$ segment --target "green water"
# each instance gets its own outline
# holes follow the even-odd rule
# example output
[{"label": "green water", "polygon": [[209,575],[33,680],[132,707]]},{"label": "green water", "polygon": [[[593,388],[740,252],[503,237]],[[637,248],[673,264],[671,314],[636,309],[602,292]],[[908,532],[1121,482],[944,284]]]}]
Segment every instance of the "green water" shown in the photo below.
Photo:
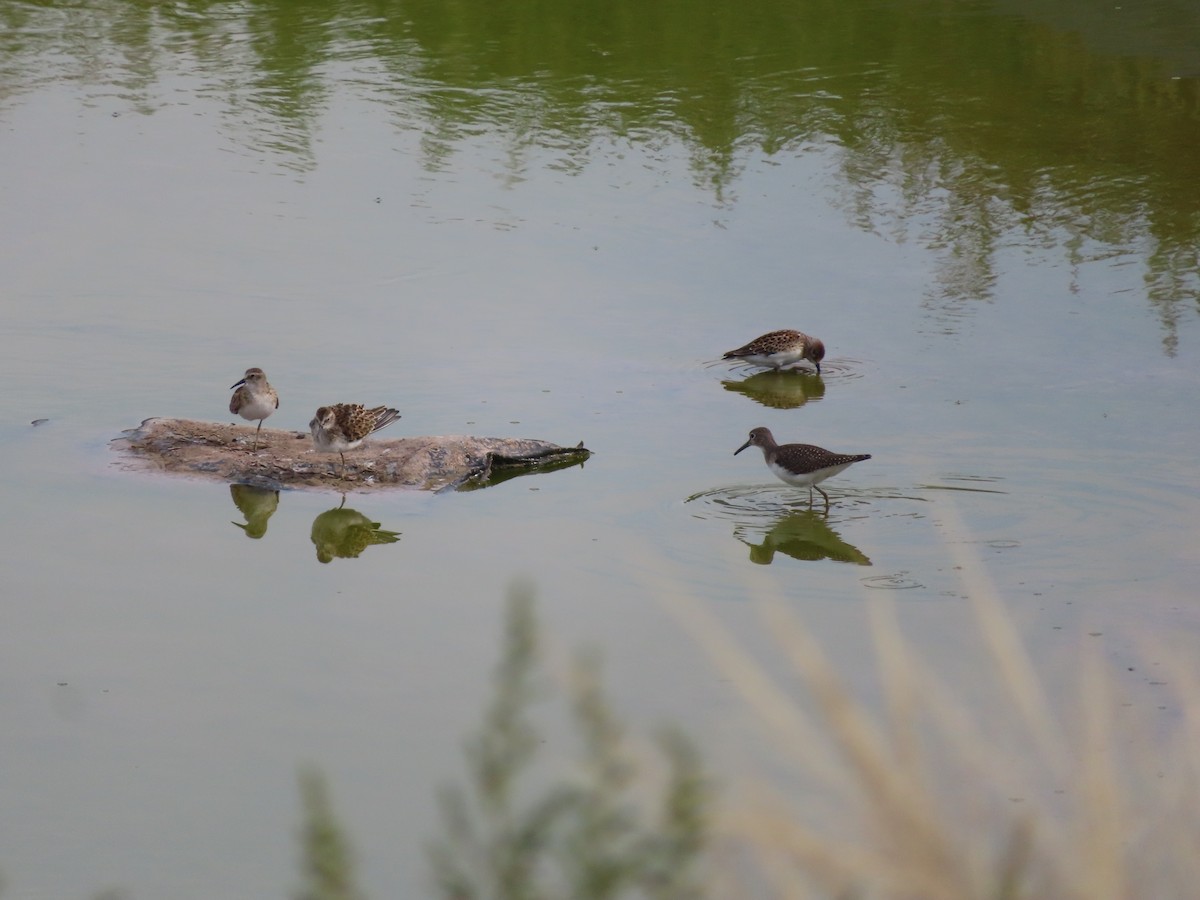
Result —
[{"label": "green water", "polygon": [[[134,896],[278,897],[295,883],[296,766],[322,765],[374,896],[419,896],[426,883],[420,847],[435,825],[434,787],[459,773],[457,752],[485,697],[507,582],[526,575],[538,586],[545,625],[562,647],[589,641],[604,651],[614,700],[640,726],[671,718],[699,737],[715,768],[736,772],[756,739],[727,683],[659,601],[666,583],[772,659],[751,596],[784,595],[865,697],[874,696],[865,607],[887,595],[924,656],[970,690],[978,652],[959,561],[978,559],[1053,685],[1063,653],[1099,640],[1134,705],[1156,706],[1153,666],[1138,641],[1194,643],[1198,628],[1197,407],[1200,348],[1200,16],[1190,4],[811,2],[735,4],[685,3],[0,3],[0,372],[3,376],[0,709],[4,714],[0,859],[9,898],[87,896],[110,885]],[[586,443],[588,464],[456,494],[351,494],[337,516],[341,496],[285,491],[276,499],[120,469],[107,441],[152,414],[227,421],[228,387],[251,365],[264,367],[283,399],[267,426],[303,430],[319,404],[388,403],[404,414],[391,435],[468,433]],[[784,439],[874,456],[824,484],[835,502],[826,518],[739,447],[758,424]],[[723,352],[773,328],[803,328],[826,341],[825,377],[758,375],[717,362]],[[391,539],[337,530],[351,520]]]}]

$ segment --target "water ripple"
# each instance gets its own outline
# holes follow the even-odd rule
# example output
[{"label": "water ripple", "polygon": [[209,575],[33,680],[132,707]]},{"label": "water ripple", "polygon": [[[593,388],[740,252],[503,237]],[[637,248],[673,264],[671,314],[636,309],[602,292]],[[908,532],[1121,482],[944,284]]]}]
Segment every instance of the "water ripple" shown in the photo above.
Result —
[{"label": "water ripple", "polygon": [[772,375],[805,377],[815,380],[834,380],[864,377],[860,368],[862,361],[845,357],[839,357],[823,360],[821,374],[817,375],[811,364],[805,361],[780,370],[773,370],[752,364],[722,358],[703,362],[702,367],[728,366],[731,374],[755,377],[762,375]]},{"label": "water ripple", "polygon": [[[769,520],[800,510],[816,509],[823,510],[823,502],[818,495],[815,503],[810,508],[807,492],[782,485],[763,484],[759,485],[714,488],[691,495],[683,502],[697,505],[691,513],[697,518],[730,520],[746,525]],[[844,519],[855,513],[861,514],[878,499],[875,492],[846,492],[841,490],[825,488],[831,499],[830,517]]]},{"label": "water ripple", "polygon": [[898,573],[872,576],[861,579],[861,583],[867,588],[883,590],[904,590],[925,588],[923,584],[910,577],[908,571],[902,571]]}]

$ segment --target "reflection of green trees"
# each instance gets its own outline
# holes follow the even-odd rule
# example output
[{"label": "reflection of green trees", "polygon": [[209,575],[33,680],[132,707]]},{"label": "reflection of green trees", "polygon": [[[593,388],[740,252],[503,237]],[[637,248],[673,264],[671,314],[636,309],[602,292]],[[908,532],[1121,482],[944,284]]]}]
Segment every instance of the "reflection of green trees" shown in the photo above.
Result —
[{"label": "reflection of green trees", "polygon": [[965,17],[948,10],[946,22],[895,24],[889,75],[871,86],[872,95],[837,134],[846,149],[844,167],[854,217],[863,227],[912,235],[941,253],[940,281],[930,300],[951,315],[964,300],[987,298],[994,278],[994,254],[1016,234],[1023,246],[1065,246],[1072,266],[1103,255],[1144,256],[1148,292],[1166,327],[1166,350],[1173,352],[1177,302],[1200,299],[1200,261],[1196,250],[1200,227],[1200,155],[1185,149],[1200,138],[1200,97],[1195,79],[1171,79],[1168,64],[1150,57],[1102,58],[1091,54],[1076,35],[1033,25],[1019,18]]},{"label": "reflection of green trees", "polygon": [[[83,82],[115,82],[134,107],[153,111],[153,82],[177,68],[202,80],[201,91],[221,97],[239,138],[300,168],[311,166],[311,131],[336,87],[385,104],[400,128],[420,131],[429,168],[443,167],[463,140],[487,131],[507,141],[510,173],[518,176],[535,154],[539,164],[576,172],[613,140],[635,144],[652,159],[664,142],[681,141],[689,148],[696,180],[727,204],[747,153],[790,154],[815,141],[839,145],[843,205],[860,226],[922,242],[939,254],[940,279],[928,300],[942,316],[991,293],[995,256],[1017,234],[1023,245],[1064,246],[1074,264],[1102,254],[1126,253],[1145,259],[1149,295],[1166,327],[1169,353],[1180,302],[1200,300],[1200,93],[1195,73],[1177,58],[1188,46],[1166,48],[1161,55],[1101,55],[1091,50],[1064,12],[1054,26],[954,5],[783,0],[748,5],[715,0],[646,4],[620,0],[496,3],[485,0],[252,0],[236,5],[199,0],[171,5],[111,1],[88,4],[0,5],[0,73],[9,93],[43,82],[49,70]],[[1087,20],[1089,42],[1110,47],[1153,47],[1154,32],[1134,15]],[[1200,33],[1200,13],[1181,6],[1175,31]]]}]

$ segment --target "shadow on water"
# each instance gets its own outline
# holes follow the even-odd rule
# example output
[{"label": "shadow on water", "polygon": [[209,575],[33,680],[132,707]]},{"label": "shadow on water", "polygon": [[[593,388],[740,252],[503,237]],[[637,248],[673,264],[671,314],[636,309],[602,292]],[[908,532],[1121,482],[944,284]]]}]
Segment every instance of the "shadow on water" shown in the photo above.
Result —
[{"label": "shadow on water", "polygon": [[227,129],[254,154],[303,172],[315,167],[314,136],[322,116],[348,93],[388,108],[398,132],[422,135],[419,153],[428,172],[441,172],[461,148],[487,134],[507,148],[493,159],[501,177],[518,181],[533,163],[570,175],[605,157],[614,144],[631,143],[667,167],[675,154],[660,151],[664,141],[683,145],[695,180],[721,208],[737,205],[737,184],[753,158],[790,157],[816,146],[834,147],[832,199],[859,229],[922,245],[936,258],[936,276],[923,301],[934,330],[951,331],[993,294],[1002,255],[1015,248],[1062,253],[1071,271],[1096,258],[1127,256],[1143,265],[1147,297],[1162,325],[1164,353],[1175,354],[1181,318],[1200,306],[1200,50],[1183,35],[1200,33],[1200,8],[1158,0],[1099,17],[1080,5],[1054,13],[1014,14],[917,2],[767,2],[748,8],[715,0],[648,8],[631,0],[588,0],[567,4],[442,3],[420,0],[389,9],[369,2],[133,4],[103,0],[86,4],[58,2],[0,5],[0,114],[48,81],[74,82],[84,104],[117,102],[145,115],[176,102],[179,77],[224,109]]}]

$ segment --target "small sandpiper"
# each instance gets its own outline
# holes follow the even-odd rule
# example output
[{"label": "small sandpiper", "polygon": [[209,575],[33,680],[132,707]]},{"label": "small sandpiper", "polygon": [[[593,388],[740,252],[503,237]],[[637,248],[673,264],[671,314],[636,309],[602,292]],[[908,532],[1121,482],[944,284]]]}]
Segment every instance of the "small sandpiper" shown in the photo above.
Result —
[{"label": "small sandpiper", "polygon": [[722,358],[742,360],[749,363],[778,370],[805,359],[811,361],[815,366],[817,375],[821,374],[821,362],[825,354],[825,347],[821,340],[796,330],[778,330],[762,335],[740,348],[726,352]]},{"label": "small sandpiper", "polygon": [[229,388],[236,389],[231,398],[229,409],[231,413],[252,421],[258,420],[252,452],[257,449],[257,443],[263,420],[271,415],[279,406],[279,398],[275,389],[270,385],[262,368],[253,367],[246,370],[242,379]]},{"label": "small sandpiper", "polygon": [[345,473],[345,463],[344,452],[360,446],[368,435],[385,427],[401,417],[397,410],[383,406],[366,410],[361,404],[337,404],[319,408],[309,424],[315,449],[325,452],[339,452],[342,462],[342,472]]},{"label": "small sandpiper", "polygon": [[750,431],[748,440],[735,451],[734,456],[751,445],[762,448],[765,461],[770,471],[780,479],[790,485],[809,488],[811,505],[813,487],[824,497],[827,511],[830,497],[818,486],[820,482],[842,471],[854,463],[870,459],[870,454],[847,455],[834,453],[813,445],[795,443],[778,445],[768,427],[757,427]]}]

